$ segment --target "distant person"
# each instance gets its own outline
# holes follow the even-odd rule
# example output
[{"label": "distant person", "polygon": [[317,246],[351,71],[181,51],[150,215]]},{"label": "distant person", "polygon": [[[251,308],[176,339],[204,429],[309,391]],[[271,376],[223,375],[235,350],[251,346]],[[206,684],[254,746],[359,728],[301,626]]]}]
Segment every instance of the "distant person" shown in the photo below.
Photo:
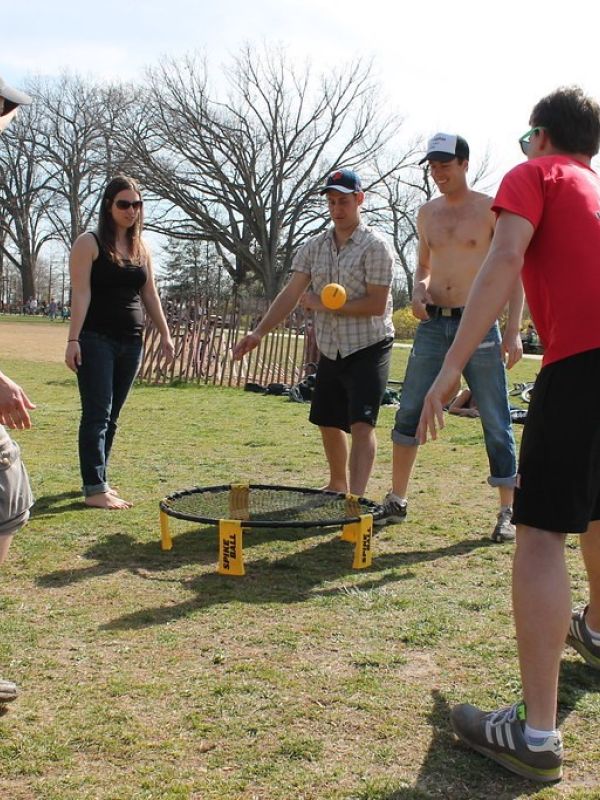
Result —
[{"label": "distant person", "polygon": [[70,317],[70,308],[68,305],[64,304],[63,305],[61,309],[61,316],[62,322],[66,322]]},{"label": "distant person", "polygon": [[107,468],[119,415],[139,368],[142,352],[143,308],[160,332],[162,353],[167,362],[173,359],[174,349],[156,288],[149,249],[142,238],[143,203],[137,182],[127,176],[117,176],[109,182],[102,197],[97,231],[81,234],[73,245],[70,260],[72,294],[70,324],[65,359],[67,366],[76,372],[81,401],[82,413],[79,429],[79,456],[85,505],[112,510],[131,508],[131,503],[121,498],[108,482]]},{"label": "distant person", "polygon": [[479,412],[471,390],[467,387],[462,387],[447,407],[448,413],[453,415],[471,418],[475,418],[479,417]]},{"label": "distant person", "polygon": [[[451,722],[458,736],[473,749],[523,777],[540,782],[556,781],[562,777],[563,749],[556,717],[560,661],[566,640],[595,671],[600,670],[600,402],[600,324],[600,178],[590,165],[600,148],[600,104],[577,87],[557,89],[534,106],[529,122],[530,128],[519,141],[527,160],[514,168],[503,178],[492,208],[499,215],[491,248],[471,291],[457,335],[426,398],[417,434],[422,444],[443,425],[442,403],[508,298],[522,270],[528,304],[546,352],[534,387],[521,443],[513,519],[517,526],[517,543],[513,565],[513,611],[522,684],[522,700],[490,713],[464,703],[452,709]],[[578,533],[589,585],[589,605],[572,612],[569,577],[564,553],[567,533]],[[565,425],[565,412],[575,396],[577,408]]]},{"label": "distant person", "polygon": [[[316,341],[320,354],[309,420],[319,426],[329,469],[327,489],[343,493],[364,494],[375,460],[377,445],[375,428],[388,377],[393,338],[391,287],[394,258],[389,246],[382,237],[362,222],[361,209],[365,197],[359,175],[349,168],[331,172],[320,192],[326,196],[333,227],[308,241],[297,253],[292,264],[292,274],[288,283],[275,299],[255,329],[239,341],[233,350],[233,357],[239,359],[259,345],[262,338],[288,316],[299,302],[305,311],[313,311]],[[320,301],[321,289],[332,281],[344,286],[349,300],[335,312],[327,308]],[[347,433],[351,433],[351,446],[349,451]]]},{"label": "distant person", "polygon": [[53,321],[56,319],[58,308],[56,300],[53,297],[49,302],[47,311],[49,319]]},{"label": "distant person", "polygon": [[[416,433],[424,399],[456,334],[471,286],[488,251],[494,230],[495,217],[491,210],[491,198],[469,188],[467,180],[470,152],[466,140],[459,135],[438,133],[429,140],[425,158],[440,195],[421,206],[417,219],[419,246],[412,301],[413,315],[420,320],[409,359],[393,432],[393,465],[392,488],[384,500],[384,517],[381,522],[401,522],[406,518],[408,486],[417,455],[419,442]],[[476,402],[482,424],[490,472],[488,483],[499,490],[499,510],[491,538],[497,542],[514,540],[515,529],[511,522],[513,493],[516,470],[516,453],[510,413],[504,359],[509,369],[522,357],[522,344],[519,335],[523,302],[522,284],[517,279],[511,295],[506,329],[502,337],[496,320],[485,333],[476,354],[465,365],[463,374]]]},{"label": "distant person", "polygon": [[[20,448],[7,433],[4,426],[14,429],[27,429],[31,427],[29,411],[35,408],[23,389],[0,371],[0,565],[4,562],[15,534],[28,520],[33,498],[27,473],[20,456]],[[16,115],[19,106],[31,104],[31,98],[10,86],[0,77],[0,133],[4,130]],[[18,690],[16,684],[11,681],[0,679],[0,706],[17,698]]]}]

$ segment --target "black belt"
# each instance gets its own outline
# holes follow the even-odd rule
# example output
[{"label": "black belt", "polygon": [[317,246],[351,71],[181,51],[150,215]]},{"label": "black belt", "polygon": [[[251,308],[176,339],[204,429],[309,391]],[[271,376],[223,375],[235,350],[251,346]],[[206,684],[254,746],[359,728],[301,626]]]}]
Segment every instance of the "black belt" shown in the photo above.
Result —
[{"label": "black belt", "polygon": [[464,308],[465,307],[443,307],[431,304],[426,304],[426,310],[430,318],[441,317],[450,317],[461,318]]}]

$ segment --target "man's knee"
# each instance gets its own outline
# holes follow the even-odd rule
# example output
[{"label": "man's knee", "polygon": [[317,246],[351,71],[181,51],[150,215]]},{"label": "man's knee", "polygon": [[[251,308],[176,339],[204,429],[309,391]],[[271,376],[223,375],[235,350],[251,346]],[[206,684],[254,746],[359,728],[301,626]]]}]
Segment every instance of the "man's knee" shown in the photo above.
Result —
[{"label": "man's knee", "polygon": [[558,532],[550,531],[518,523],[516,527],[516,540],[517,546],[521,552],[534,556],[556,554],[558,554],[564,551],[567,534]]},{"label": "man's knee", "polygon": [[359,421],[351,424],[351,435],[353,440],[362,441],[370,440],[375,438],[375,427],[370,423],[362,421]]}]

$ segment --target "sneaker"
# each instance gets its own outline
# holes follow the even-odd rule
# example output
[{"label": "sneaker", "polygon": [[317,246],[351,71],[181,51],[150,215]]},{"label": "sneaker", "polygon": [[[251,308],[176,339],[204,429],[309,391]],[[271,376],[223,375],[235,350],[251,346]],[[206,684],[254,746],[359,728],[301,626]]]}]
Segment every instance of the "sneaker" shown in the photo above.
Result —
[{"label": "sneaker", "polygon": [[381,526],[391,522],[393,524],[402,522],[406,519],[407,513],[407,502],[401,503],[396,500],[392,492],[387,493],[382,503],[383,513],[382,517],[374,521],[374,526]]},{"label": "sneaker", "polygon": [[527,744],[524,735],[525,705],[520,702],[509,707],[492,712],[484,712],[470,704],[460,704],[451,710],[451,724],[458,738],[474,750],[495,761],[514,773],[538,782],[553,782],[562,778],[563,748],[560,734],[549,737],[538,744]]},{"label": "sneaker", "polygon": [[496,525],[492,533],[491,538],[494,542],[502,543],[503,542],[515,540],[516,534],[516,527],[511,523],[512,513],[512,509],[501,509],[498,515]]},{"label": "sneaker", "polygon": [[600,669],[600,646],[595,644],[590,635],[585,620],[585,616],[588,608],[587,606],[583,609],[572,613],[570,626],[566,641],[570,645],[582,656],[588,665],[596,669]]},{"label": "sneaker", "polygon": [[0,705],[10,702],[16,699],[18,695],[18,689],[16,685],[12,682],[0,679]]}]

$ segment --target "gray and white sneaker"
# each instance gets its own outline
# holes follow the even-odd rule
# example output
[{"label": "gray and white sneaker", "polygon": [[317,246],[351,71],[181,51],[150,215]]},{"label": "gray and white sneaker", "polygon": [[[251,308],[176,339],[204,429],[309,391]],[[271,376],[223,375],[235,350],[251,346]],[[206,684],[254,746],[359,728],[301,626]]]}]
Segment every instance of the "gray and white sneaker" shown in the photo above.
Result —
[{"label": "gray and white sneaker", "polygon": [[373,522],[375,526],[382,526],[389,523],[394,524],[402,522],[406,519],[407,513],[407,502],[402,503],[398,501],[392,492],[388,492],[385,497],[382,504],[383,512],[383,516]]},{"label": "gray and white sneaker", "polygon": [[501,509],[499,513],[498,512],[497,522],[491,536],[492,541],[500,543],[510,541],[514,541],[516,536],[516,526],[511,522],[512,514],[512,509]]},{"label": "gray and white sneaker", "polygon": [[586,624],[585,617],[588,607],[572,612],[572,614],[570,626],[566,641],[570,645],[582,656],[588,665],[596,669],[600,670],[600,646],[593,641]]},{"label": "gray and white sneaker", "polygon": [[18,688],[13,682],[1,679],[0,680],[0,705],[11,702],[17,698],[18,694]]},{"label": "gray and white sneaker", "polygon": [[451,723],[455,733],[465,744],[488,758],[493,760],[512,772],[534,781],[549,782],[560,780],[562,776],[563,752],[561,736],[559,732],[545,739],[530,743],[525,740],[524,727],[526,715],[524,703],[520,702],[510,707],[491,712],[485,712],[469,704],[460,704],[451,710]]}]

